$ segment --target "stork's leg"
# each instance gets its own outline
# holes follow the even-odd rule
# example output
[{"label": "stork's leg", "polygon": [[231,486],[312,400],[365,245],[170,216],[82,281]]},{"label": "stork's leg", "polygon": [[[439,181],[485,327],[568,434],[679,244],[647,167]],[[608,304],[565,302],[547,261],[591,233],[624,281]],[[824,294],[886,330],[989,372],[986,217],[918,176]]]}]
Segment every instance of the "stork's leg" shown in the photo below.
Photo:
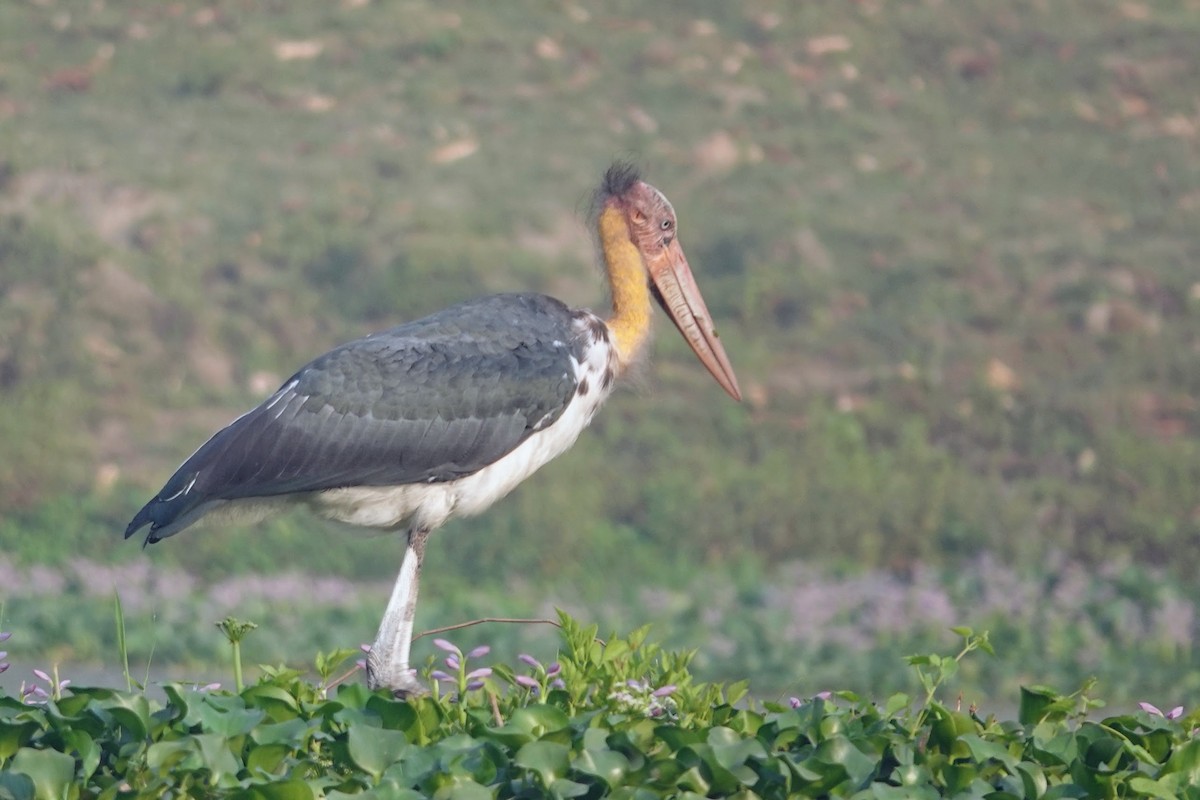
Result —
[{"label": "stork's leg", "polygon": [[367,659],[367,682],[371,689],[383,687],[390,689],[398,697],[402,698],[426,694],[427,690],[417,678],[415,669],[410,668],[409,659],[418,589],[420,571],[429,530],[414,527],[408,534],[408,541],[398,577],[375,640]]}]

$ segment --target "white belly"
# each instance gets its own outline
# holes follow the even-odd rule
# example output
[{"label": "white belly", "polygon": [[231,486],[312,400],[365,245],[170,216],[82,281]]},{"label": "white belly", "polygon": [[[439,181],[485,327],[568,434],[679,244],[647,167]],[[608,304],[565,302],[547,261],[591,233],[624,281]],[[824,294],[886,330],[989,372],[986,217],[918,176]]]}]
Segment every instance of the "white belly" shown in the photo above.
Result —
[{"label": "white belly", "polygon": [[452,517],[478,514],[503,497],[539,468],[568,449],[591,420],[595,412],[612,391],[603,379],[610,366],[611,349],[607,342],[597,342],[588,348],[585,361],[575,364],[578,383],[588,389],[585,393],[576,393],[561,416],[550,426],[534,433],[515,449],[494,463],[470,475],[453,481],[385,487],[351,487],[321,491],[308,496],[307,503],[317,513],[328,518],[358,526],[390,529],[400,527],[410,520],[415,527],[432,530]]}]

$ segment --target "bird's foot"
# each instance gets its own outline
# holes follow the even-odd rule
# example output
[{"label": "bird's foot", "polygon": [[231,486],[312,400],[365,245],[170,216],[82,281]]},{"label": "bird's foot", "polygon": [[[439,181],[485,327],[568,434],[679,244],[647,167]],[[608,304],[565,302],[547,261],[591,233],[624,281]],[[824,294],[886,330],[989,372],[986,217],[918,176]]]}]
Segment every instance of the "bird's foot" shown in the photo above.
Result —
[{"label": "bird's foot", "polygon": [[368,656],[367,663],[367,687],[372,690],[383,688],[390,690],[396,699],[406,700],[429,695],[429,690],[417,676],[417,671],[409,667],[376,663]]}]

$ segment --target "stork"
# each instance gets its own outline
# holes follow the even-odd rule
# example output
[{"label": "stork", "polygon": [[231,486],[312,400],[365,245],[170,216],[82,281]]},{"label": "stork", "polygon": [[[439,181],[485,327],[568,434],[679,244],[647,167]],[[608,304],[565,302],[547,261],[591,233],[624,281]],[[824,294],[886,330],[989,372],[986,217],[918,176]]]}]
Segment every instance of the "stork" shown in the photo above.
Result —
[{"label": "stork", "polygon": [[297,503],[326,518],[359,526],[407,532],[407,543],[397,579],[367,661],[367,684],[404,698],[424,691],[409,658],[420,573],[428,535],[452,517],[479,514],[575,442],[620,377],[645,353],[651,329],[652,297],[665,310],[708,371],[734,400],[742,399],[738,383],[678,240],[676,214],[670,202],[629,164],[609,168],[596,195],[598,237],[611,291],[612,311],[607,319],[540,294],[501,294],[468,301],[412,322],[342,345],[304,366],[261,404],[218,432],[192,454],[126,527],[126,539],[149,525],[144,544],[152,544],[183,530],[202,518],[253,521]]}]

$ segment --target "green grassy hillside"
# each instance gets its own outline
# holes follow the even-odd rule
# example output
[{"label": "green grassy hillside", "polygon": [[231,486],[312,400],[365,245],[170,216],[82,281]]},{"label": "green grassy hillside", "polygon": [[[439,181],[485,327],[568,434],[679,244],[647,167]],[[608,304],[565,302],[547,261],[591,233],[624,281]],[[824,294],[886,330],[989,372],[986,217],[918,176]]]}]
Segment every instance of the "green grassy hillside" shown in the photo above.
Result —
[{"label": "green grassy hillside", "polygon": [[[724,397],[665,323],[645,376],[611,402],[575,449],[481,519],[457,523],[431,544],[431,593],[449,606],[468,584],[483,606],[559,602],[645,609],[645,591],[691,592],[697,574],[713,575],[752,608],[763,585],[799,592],[794,563],[841,576],[871,574],[911,590],[932,574],[945,587],[987,558],[1050,592],[1067,565],[1101,582],[1133,569],[1145,624],[1174,597],[1179,632],[1147,643],[1185,670],[1195,641],[1200,500],[1200,240],[1195,223],[1200,205],[1200,8],[1193,2],[720,3],[532,2],[463,5],[428,2],[35,2],[0,5],[0,550],[14,575],[37,563],[66,576],[77,559],[185,570],[208,586],[231,575],[292,570],[374,582],[391,578],[400,548],[384,539],[342,535],[300,516],[244,531],[195,531],[142,555],[118,536],[135,509],[209,433],[268,394],[294,368],[339,342],[484,292],[542,290],[574,304],[604,304],[585,219],[589,193],[610,160],[632,158],[676,204],[682,240],[748,395],[740,407]],[[942,620],[918,602],[912,619]],[[28,601],[9,591],[8,617]]]}]

